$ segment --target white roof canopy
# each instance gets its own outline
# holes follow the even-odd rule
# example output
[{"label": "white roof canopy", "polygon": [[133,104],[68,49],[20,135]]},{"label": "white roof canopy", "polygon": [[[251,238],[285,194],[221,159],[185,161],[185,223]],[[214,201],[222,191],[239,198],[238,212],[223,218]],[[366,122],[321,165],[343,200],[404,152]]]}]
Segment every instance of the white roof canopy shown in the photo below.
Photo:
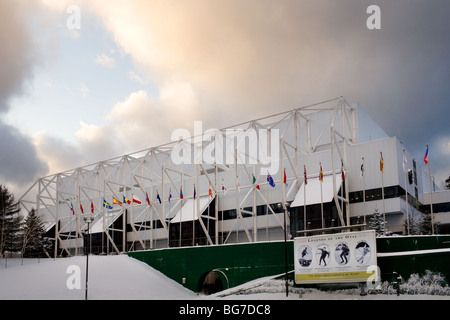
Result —
[{"label": "white roof canopy", "polygon": [[[106,210],[105,215],[105,223],[107,228],[111,226],[120,216],[123,212],[123,210],[121,209],[117,209],[113,210]],[[94,222],[94,223],[90,229],[90,233],[94,234],[95,233],[103,232],[104,231],[103,226],[103,220],[101,216],[98,216],[98,220]]]},{"label": "white roof canopy", "polygon": [[170,223],[176,223],[189,221],[198,220],[200,215],[206,210],[211,202],[214,198],[209,196],[203,197],[198,197],[199,205],[199,214],[197,214],[197,199],[192,199],[185,200],[183,205],[172,220],[171,219]]},{"label": "white roof canopy", "polygon": [[[333,175],[328,175],[323,177],[323,182],[320,181],[318,177],[307,180],[306,189],[304,182],[301,186],[295,197],[294,201],[291,203],[291,207],[299,207],[305,205],[305,190],[306,192],[306,205],[309,205],[321,203],[321,193],[323,203],[327,203],[332,201],[334,196],[333,189]],[[336,189],[336,193],[338,192],[341,186],[342,182],[342,178],[340,173],[335,175]]]}]

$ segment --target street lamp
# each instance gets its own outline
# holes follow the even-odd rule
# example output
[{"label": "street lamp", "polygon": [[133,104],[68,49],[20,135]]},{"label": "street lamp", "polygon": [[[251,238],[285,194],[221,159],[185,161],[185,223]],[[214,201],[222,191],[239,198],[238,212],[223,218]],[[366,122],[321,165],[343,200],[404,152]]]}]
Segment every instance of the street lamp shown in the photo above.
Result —
[{"label": "street lamp", "polygon": [[[285,283],[286,293],[286,297],[288,297],[288,270],[287,251],[287,235],[286,220],[287,212],[289,205],[288,203],[285,203],[284,208],[284,237],[285,257]],[[281,203],[278,203],[278,209],[281,209],[282,205]]]},{"label": "street lamp", "polygon": [[87,215],[83,217],[84,222],[87,223],[87,234],[89,234],[89,250],[86,250],[86,275],[85,294],[85,300],[87,300],[88,290],[88,260],[89,254],[91,250],[90,245],[91,247],[91,235],[89,229],[90,231],[90,222],[91,224],[94,220],[94,216],[90,214],[89,219]]}]

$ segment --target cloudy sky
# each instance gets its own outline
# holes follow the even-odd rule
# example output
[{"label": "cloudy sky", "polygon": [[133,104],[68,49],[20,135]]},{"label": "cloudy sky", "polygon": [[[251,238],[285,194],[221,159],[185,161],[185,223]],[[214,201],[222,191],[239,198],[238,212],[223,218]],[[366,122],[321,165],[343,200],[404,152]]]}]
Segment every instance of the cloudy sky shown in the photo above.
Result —
[{"label": "cloudy sky", "polygon": [[[102,0],[0,0],[0,183],[9,186],[19,196],[36,178],[169,142],[171,132],[177,128],[192,128],[194,120],[202,120],[204,128],[219,128],[343,95],[349,102],[359,102],[389,135],[398,135],[413,156],[421,160],[429,143],[432,174],[440,185],[450,174],[450,2],[446,0],[338,0],[277,0],[166,0],[162,1],[144,0],[118,1]],[[366,12],[370,4],[380,7],[380,29],[369,29],[366,22],[372,16]]]}]

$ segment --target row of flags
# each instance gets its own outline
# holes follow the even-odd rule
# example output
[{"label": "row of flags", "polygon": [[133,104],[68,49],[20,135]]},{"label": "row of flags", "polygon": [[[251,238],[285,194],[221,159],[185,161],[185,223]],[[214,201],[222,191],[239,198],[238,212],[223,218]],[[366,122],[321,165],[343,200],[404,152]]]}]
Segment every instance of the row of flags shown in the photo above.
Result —
[{"label": "row of flags", "polygon": [[[120,201],[114,197],[112,203],[117,204],[121,206],[126,203],[127,204],[135,203],[139,204],[143,203],[134,194],[131,201],[124,195],[122,201]],[[380,153],[379,169],[381,173],[384,173],[384,160],[382,152]],[[268,171],[267,177],[267,181],[270,186],[275,188],[275,181]],[[255,176],[252,174],[252,183],[256,189],[260,190],[260,187]],[[319,165],[320,168],[319,173],[319,181],[323,182],[324,175],[321,162]],[[104,198],[103,201],[103,206],[107,209],[113,209],[113,206],[108,203]],[[424,163],[427,165],[429,161],[428,154],[428,144],[427,147],[424,158]],[[307,173],[306,169],[306,165],[304,165],[304,180],[305,186],[308,182]],[[362,159],[360,170],[361,168],[361,176],[363,176],[365,170],[364,165],[364,156]],[[287,180],[286,171],[284,168],[283,175],[283,183],[288,187]],[[343,181],[345,177],[343,162],[341,159],[341,176]],[[180,187],[179,195],[180,199],[184,199],[182,187]],[[151,203],[148,194],[146,192],[146,202],[150,207]],[[193,199],[196,199],[197,195],[195,184],[194,183]],[[169,192],[168,202],[170,203],[172,198],[172,193],[171,188]],[[227,189],[222,181],[222,191],[225,195]],[[161,205],[162,201],[158,191],[156,198]],[[209,190],[209,195],[212,199],[213,195],[210,183]],[[404,156],[403,163],[403,167],[406,171],[406,159]],[[72,203],[70,207],[74,216],[75,214],[75,210]],[[91,213],[94,213],[94,206],[91,200]],[[80,210],[84,215],[84,210],[80,202]],[[238,188],[240,187],[237,176],[237,184]]]}]

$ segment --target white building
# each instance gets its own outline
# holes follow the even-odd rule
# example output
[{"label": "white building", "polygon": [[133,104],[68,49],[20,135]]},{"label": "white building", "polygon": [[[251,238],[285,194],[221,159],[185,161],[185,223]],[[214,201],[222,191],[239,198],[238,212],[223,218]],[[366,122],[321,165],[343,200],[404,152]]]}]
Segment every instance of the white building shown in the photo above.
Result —
[{"label": "white building", "polygon": [[[95,252],[117,252],[148,248],[160,248],[172,246],[204,245],[284,239],[284,211],[288,212],[286,219],[287,234],[292,237],[302,230],[363,224],[376,210],[384,215],[389,232],[406,233],[405,215],[417,216],[419,205],[428,203],[424,194],[422,164],[412,157],[396,137],[389,137],[370,117],[362,107],[350,104],[342,97],[333,100],[295,109],[220,130],[202,130],[202,135],[191,138],[182,130],[172,135],[176,140],[167,144],[39,179],[20,199],[21,206],[28,211],[35,207],[45,222],[50,236],[58,240],[54,254],[77,254],[85,245],[87,224],[83,219],[91,214],[95,220],[90,224],[91,246]],[[412,176],[405,175],[403,153]],[[384,162],[383,172],[379,171],[381,154]],[[448,193],[439,201],[450,202]],[[268,181],[268,172],[274,180],[274,187]],[[323,172],[323,182],[319,180],[320,166]],[[364,157],[364,175],[361,174],[361,165]],[[405,188],[408,192],[408,207],[405,200]],[[305,167],[307,179],[306,186],[304,179]],[[114,203],[113,197],[123,204]],[[184,137],[178,141],[179,133]]]}]

